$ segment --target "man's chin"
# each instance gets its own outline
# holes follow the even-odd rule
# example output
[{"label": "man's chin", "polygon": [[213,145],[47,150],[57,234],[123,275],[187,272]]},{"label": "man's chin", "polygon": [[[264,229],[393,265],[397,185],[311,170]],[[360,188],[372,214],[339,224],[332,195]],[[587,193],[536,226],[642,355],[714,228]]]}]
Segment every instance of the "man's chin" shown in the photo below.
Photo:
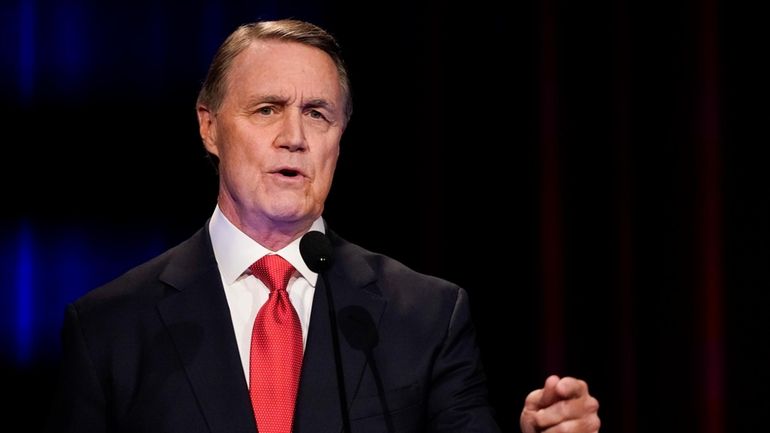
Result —
[{"label": "man's chin", "polygon": [[269,213],[270,218],[276,225],[289,226],[295,226],[299,227],[312,224],[312,222],[320,216],[320,212],[314,212],[303,206],[272,206]]}]

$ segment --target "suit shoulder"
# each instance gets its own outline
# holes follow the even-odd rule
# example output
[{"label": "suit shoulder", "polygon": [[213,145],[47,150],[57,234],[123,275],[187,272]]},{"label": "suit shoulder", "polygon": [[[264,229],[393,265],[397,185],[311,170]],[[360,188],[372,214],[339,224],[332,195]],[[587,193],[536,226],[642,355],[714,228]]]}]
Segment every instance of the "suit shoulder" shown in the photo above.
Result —
[{"label": "suit shoulder", "polygon": [[423,294],[431,296],[443,294],[452,298],[456,297],[463,289],[455,283],[436,276],[420,272],[408,266],[399,260],[384,254],[371,251],[353,243],[345,241],[340,246],[344,251],[344,256],[356,256],[362,259],[371,269],[377,280],[377,285],[384,291],[390,292],[397,291],[405,291],[415,294]]},{"label": "suit shoulder", "polygon": [[153,302],[162,297],[168,288],[160,279],[161,274],[167,269],[172,260],[190,248],[190,244],[199,234],[136,266],[110,281],[86,293],[72,303],[80,315],[85,315],[93,311],[109,312],[126,306]]}]

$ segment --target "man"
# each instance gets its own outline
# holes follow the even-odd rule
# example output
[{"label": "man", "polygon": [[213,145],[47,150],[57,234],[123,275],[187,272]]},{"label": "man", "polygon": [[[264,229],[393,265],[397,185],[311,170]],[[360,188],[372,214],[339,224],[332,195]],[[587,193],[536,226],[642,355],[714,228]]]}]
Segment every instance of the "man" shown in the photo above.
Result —
[{"label": "man", "polygon": [[[200,136],[219,170],[218,204],[206,225],[188,240],[69,305],[63,329],[63,372],[50,430],[73,432],[314,432],[498,432],[490,407],[465,292],[451,283],[414,272],[394,260],[367,251],[342,239],[326,227],[322,214],[338,158],[340,140],[352,111],[349,80],[335,40],[325,31],[309,23],[287,20],[244,25],[231,34],[216,54],[197,102]],[[594,432],[599,430],[598,405],[581,380],[553,376],[527,397],[520,419],[523,432]],[[308,231],[325,232],[332,245],[329,269],[321,270],[307,262],[299,246]],[[331,332],[337,318],[339,333]],[[326,314],[333,301],[335,314]],[[286,272],[274,277],[277,267]]]}]

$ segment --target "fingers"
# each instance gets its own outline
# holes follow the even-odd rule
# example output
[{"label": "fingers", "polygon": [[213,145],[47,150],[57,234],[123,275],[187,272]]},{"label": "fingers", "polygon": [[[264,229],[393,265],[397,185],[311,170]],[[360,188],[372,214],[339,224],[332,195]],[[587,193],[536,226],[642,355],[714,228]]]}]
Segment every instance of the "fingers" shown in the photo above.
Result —
[{"label": "fingers", "polygon": [[599,402],[589,394],[587,385],[584,381],[570,377],[560,378],[554,375],[548,377],[543,388],[531,392],[525,400],[525,404],[520,417],[520,424],[523,433],[545,432],[550,433],[565,433],[572,432],[589,433],[598,431],[600,423],[598,415]]},{"label": "fingers", "polygon": [[566,421],[542,430],[532,430],[542,433],[596,433],[600,430],[601,423],[598,415],[594,414],[590,416],[578,419]]},{"label": "fingers", "polygon": [[560,378],[555,375],[551,375],[546,379],[543,390],[538,403],[538,408],[544,408],[549,406],[553,404],[560,399],[559,391],[557,390],[557,386],[560,382]]},{"label": "fingers", "polygon": [[555,391],[561,399],[568,399],[577,398],[588,394],[588,387],[585,381],[569,377],[564,377],[558,381],[558,382],[555,386]]},{"label": "fingers", "polygon": [[536,411],[537,410],[549,406],[559,399],[556,387],[559,381],[559,377],[555,375],[551,375],[545,380],[544,388],[535,390],[526,396],[524,409]]},{"label": "fingers", "polygon": [[[590,420],[594,418],[598,419],[597,413],[599,405],[597,400],[589,395],[582,398],[577,398],[562,400],[546,408],[536,411],[532,418],[538,428],[548,428],[563,423],[569,423],[572,421],[581,421]],[[589,430],[578,430],[581,431],[591,431]]]},{"label": "fingers", "polygon": [[537,418],[539,411],[553,404],[558,398],[556,387],[559,381],[559,376],[552,375],[547,378],[543,388],[535,390],[529,393],[525,400],[525,404],[520,417],[520,426],[523,433],[537,433],[537,429],[540,425]]},{"label": "fingers", "polygon": [[588,394],[588,385],[585,381],[568,376],[560,379],[559,376],[551,375],[545,381],[545,385],[543,388],[543,393],[540,399],[540,407],[547,407],[560,400],[564,400],[572,398],[579,398]]},{"label": "fingers", "polygon": [[525,400],[524,410],[536,411],[540,408],[539,404],[542,398],[543,389],[538,389],[529,393]]}]

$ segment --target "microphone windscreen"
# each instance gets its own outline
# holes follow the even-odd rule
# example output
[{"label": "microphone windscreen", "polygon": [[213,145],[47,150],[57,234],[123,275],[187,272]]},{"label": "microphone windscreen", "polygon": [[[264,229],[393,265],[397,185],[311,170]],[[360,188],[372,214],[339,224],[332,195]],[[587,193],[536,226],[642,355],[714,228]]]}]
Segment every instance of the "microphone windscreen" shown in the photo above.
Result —
[{"label": "microphone windscreen", "polygon": [[377,345],[379,341],[378,331],[373,319],[369,312],[363,307],[356,305],[352,305],[343,308],[338,312],[339,322],[339,326],[348,344],[354,349],[368,352],[374,349]]},{"label": "microphone windscreen", "polygon": [[300,241],[300,252],[303,259],[310,270],[316,273],[320,273],[325,270],[331,265],[333,248],[329,239],[326,235],[318,231],[310,231],[304,235]]}]

